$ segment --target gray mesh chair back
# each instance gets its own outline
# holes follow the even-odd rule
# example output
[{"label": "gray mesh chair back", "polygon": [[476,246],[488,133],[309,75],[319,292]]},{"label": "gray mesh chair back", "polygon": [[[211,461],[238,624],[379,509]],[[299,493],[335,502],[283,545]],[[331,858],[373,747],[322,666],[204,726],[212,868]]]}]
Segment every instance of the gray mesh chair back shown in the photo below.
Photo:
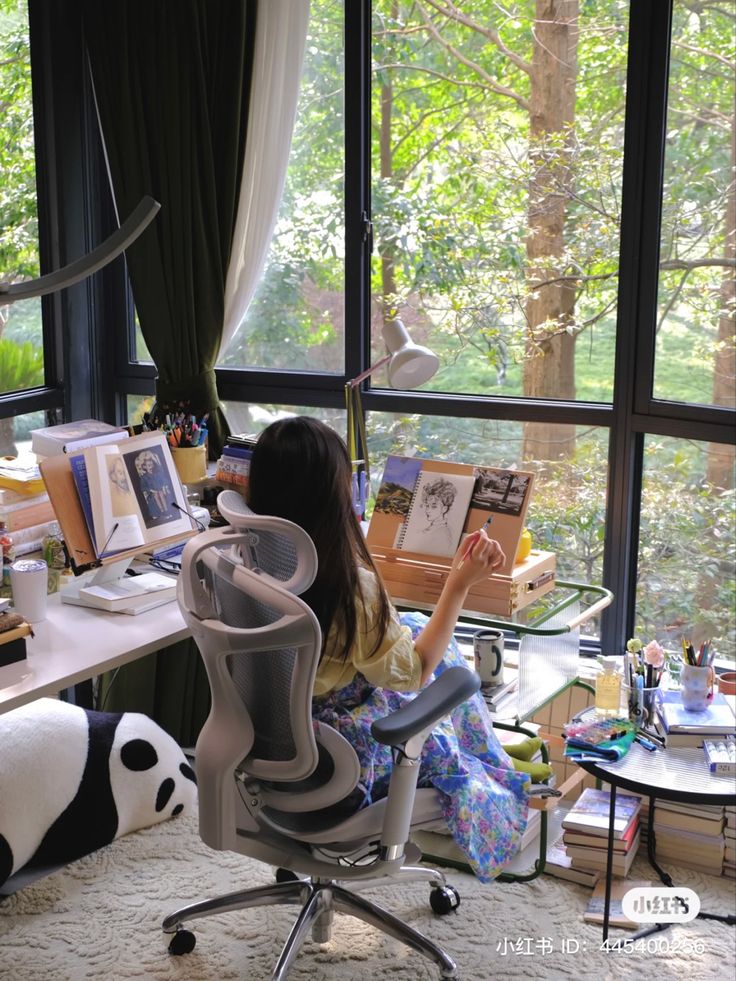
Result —
[{"label": "gray mesh chair back", "polygon": [[226,911],[270,904],[292,903],[302,908],[273,972],[272,981],[283,980],[308,932],[320,944],[330,939],[334,911],[351,914],[404,942],[436,963],[445,978],[455,977],[455,963],[432,941],[386,910],[343,887],[339,880],[401,878],[426,880],[432,885],[431,903],[436,912],[447,912],[457,904],[457,896],[439,871],[418,866],[419,850],[409,839],[410,829],[435,825],[442,820],[442,805],[436,790],[416,788],[421,745],[433,726],[480,684],[478,677],[462,668],[450,668],[409,705],[374,727],[375,738],[393,748],[394,765],[388,796],[359,810],[350,804],[361,773],[355,750],[335,729],[311,719],[311,699],[321,648],[321,632],[317,618],[300,596],[313,582],[318,564],[313,544],[303,529],[283,519],[252,514],[243,501],[218,498],[219,510],[232,522],[230,526],[201,533],[185,545],[177,593],[180,608],[203,657],[211,687],[212,707],[197,743],[195,765],[199,790],[200,835],[209,846],[248,855],[288,871],[286,880],[191,904],[164,918],[163,930],[172,934],[171,953],[187,953],[194,945],[194,934],[182,928],[185,921]]}]

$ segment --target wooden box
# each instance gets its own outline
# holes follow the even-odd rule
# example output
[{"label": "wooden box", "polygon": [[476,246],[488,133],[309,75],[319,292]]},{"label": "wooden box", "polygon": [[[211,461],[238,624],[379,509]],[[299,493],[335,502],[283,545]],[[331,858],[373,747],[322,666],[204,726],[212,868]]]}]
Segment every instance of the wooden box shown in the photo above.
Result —
[{"label": "wooden box", "polygon": [[[463,612],[470,615],[491,615],[510,617],[555,588],[556,558],[555,553],[533,550],[523,562],[515,564],[508,575],[494,575],[474,585],[469,592]],[[397,549],[372,546],[371,554],[393,602],[399,605],[415,605],[419,607],[434,607],[446,580],[452,560],[436,557],[421,560],[407,557],[407,553]]]}]

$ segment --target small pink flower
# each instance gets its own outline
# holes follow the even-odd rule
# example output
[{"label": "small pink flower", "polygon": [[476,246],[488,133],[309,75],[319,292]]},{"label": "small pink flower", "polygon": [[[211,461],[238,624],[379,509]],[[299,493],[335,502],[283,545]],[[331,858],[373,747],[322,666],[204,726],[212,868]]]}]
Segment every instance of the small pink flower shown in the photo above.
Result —
[{"label": "small pink flower", "polygon": [[665,653],[663,649],[657,641],[653,640],[643,648],[644,662],[656,668],[660,668],[664,666],[665,660]]}]

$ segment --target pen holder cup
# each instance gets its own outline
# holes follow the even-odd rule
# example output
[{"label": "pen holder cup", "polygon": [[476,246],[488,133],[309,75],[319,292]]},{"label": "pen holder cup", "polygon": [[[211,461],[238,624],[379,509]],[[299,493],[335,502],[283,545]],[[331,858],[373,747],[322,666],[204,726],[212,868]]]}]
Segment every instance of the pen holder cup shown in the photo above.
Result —
[{"label": "pen holder cup", "polygon": [[639,689],[625,685],[624,688],[627,698],[629,718],[640,726],[653,725],[656,719],[656,706],[660,689],[656,687],[644,687]]},{"label": "pen holder cup", "polygon": [[207,449],[206,444],[192,447],[172,447],[171,452],[173,460],[180,478],[183,484],[195,483],[204,480],[207,474]]},{"label": "pen holder cup", "polygon": [[711,666],[697,666],[686,664],[683,668],[681,678],[681,694],[683,707],[688,711],[697,712],[706,710],[712,697],[714,672]]}]

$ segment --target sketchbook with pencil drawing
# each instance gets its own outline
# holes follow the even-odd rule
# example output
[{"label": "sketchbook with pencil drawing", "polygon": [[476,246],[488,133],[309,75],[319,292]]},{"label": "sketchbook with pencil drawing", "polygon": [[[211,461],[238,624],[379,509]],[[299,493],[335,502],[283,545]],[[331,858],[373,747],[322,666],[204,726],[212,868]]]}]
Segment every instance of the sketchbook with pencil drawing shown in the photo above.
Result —
[{"label": "sketchbook with pencil drawing", "polygon": [[555,558],[552,553],[535,551],[523,564],[515,561],[531,497],[533,473],[514,470],[476,466],[422,458],[389,455],[379,488],[367,535],[367,544],[392,598],[398,602],[415,602],[432,605],[438,598],[455,554],[466,536],[478,530],[492,518],[488,534],[499,542],[506,556],[505,564],[492,576],[471,588],[466,611],[508,615],[555,587]]}]

